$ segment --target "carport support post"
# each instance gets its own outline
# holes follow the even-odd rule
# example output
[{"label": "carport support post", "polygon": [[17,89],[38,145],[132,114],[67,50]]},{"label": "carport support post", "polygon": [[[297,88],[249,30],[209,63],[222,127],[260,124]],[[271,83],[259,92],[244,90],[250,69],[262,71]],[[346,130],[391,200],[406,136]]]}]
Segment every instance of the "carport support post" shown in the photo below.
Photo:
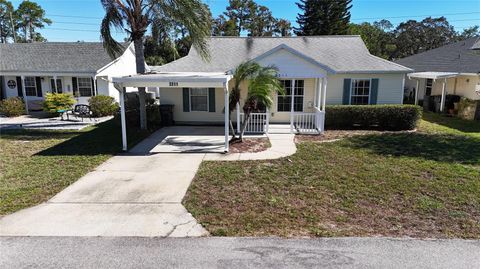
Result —
[{"label": "carport support post", "polygon": [[446,89],[447,79],[445,78],[443,83],[441,99],[440,110],[440,112],[443,112],[445,104],[446,93]]},{"label": "carport support post", "polygon": [[123,89],[120,92],[120,97],[119,95],[121,110],[121,121],[122,135],[122,139],[123,151],[127,151],[127,140],[126,125],[126,121],[125,102],[125,88],[121,88]]},{"label": "carport support post", "polygon": [[29,114],[28,102],[25,88],[25,76],[21,76],[22,84],[22,91],[25,105],[26,113],[27,114]]},{"label": "carport support post", "polygon": [[237,120],[236,118],[237,124],[236,123],[237,127],[237,132],[239,135],[240,131],[240,123],[241,119],[240,114],[240,104],[241,103],[237,102],[236,107],[236,114]]},{"label": "carport support post", "polygon": [[326,100],[327,84],[327,77],[324,77],[322,80],[322,96],[323,94],[322,99],[322,106],[321,110],[324,111],[325,111],[326,107]]},{"label": "carport support post", "polygon": [[419,81],[421,80],[417,79],[416,81],[415,96],[415,105],[418,105],[418,100],[419,100],[418,96],[419,88]]},{"label": "carport support post", "polygon": [[227,86],[227,81],[223,84],[225,103],[225,108],[224,119],[225,145],[224,152],[227,153],[228,153],[229,149],[229,94]]}]

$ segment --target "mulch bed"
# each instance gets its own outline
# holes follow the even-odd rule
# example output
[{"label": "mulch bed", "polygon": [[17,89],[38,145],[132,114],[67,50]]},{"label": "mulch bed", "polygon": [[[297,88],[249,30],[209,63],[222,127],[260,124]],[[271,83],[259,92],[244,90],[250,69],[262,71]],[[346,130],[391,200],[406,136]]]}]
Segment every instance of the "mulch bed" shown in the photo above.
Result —
[{"label": "mulch bed", "polygon": [[270,141],[266,138],[244,138],[242,143],[239,140],[231,141],[230,140],[229,153],[252,153],[264,151],[269,148],[271,147]]},{"label": "mulch bed", "polygon": [[393,133],[412,132],[410,131],[394,131],[396,132],[389,131],[367,130],[326,130],[323,134],[319,135],[295,135],[295,143],[304,142],[322,142],[341,139],[343,138],[347,138],[355,136],[363,135],[382,134],[389,133]]}]

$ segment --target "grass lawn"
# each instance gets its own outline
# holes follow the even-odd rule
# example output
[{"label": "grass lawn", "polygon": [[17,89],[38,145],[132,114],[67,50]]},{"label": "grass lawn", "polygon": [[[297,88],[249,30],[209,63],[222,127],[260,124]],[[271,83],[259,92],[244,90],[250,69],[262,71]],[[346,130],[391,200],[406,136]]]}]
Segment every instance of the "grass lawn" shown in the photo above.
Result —
[{"label": "grass lawn", "polygon": [[[114,154],[121,151],[121,135],[120,127],[112,120],[95,126],[88,127],[80,131],[64,131],[16,130],[2,131],[0,138],[0,216],[46,201],[54,195],[109,158]],[[133,132],[129,134],[129,144],[134,145],[149,133]]]},{"label": "grass lawn", "polygon": [[428,113],[419,124],[418,133],[380,134],[357,136],[330,143],[299,142],[297,153],[290,157],[272,161],[208,162],[203,163],[184,200],[184,205],[213,235],[244,236],[398,236],[445,238],[459,237],[480,239],[480,123],[445,117]]}]

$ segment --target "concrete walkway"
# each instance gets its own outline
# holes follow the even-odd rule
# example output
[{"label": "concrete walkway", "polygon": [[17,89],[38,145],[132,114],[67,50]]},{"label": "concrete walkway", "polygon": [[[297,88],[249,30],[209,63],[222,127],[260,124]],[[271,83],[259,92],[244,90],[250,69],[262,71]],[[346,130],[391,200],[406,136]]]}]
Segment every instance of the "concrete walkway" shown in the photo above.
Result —
[{"label": "concrete walkway", "polygon": [[[160,143],[169,137],[166,130],[161,130],[139,144],[126,155],[113,157],[74,183],[45,203],[6,216],[0,219],[0,236],[134,236],[179,237],[203,236],[209,234],[183,206],[181,202],[202,160],[255,160],[285,157],[297,151],[291,134],[269,135],[272,146],[266,151],[258,153],[226,154],[211,153],[163,153],[165,149],[169,150],[186,148],[188,152],[193,149],[188,145],[188,141],[197,141],[202,130],[187,127],[187,132],[172,132],[187,144],[174,145]],[[216,137],[209,137],[215,146],[218,142]],[[204,140],[209,141],[208,134],[201,134]]]}]

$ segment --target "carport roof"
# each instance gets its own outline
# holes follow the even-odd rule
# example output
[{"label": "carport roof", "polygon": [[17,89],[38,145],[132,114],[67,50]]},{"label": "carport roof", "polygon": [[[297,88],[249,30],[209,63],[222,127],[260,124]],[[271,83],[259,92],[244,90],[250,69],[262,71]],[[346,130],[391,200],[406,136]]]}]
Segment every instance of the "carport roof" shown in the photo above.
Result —
[{"label": "carport roof", "polygon": [[[216,85],[220,85],[228,81],[232,76],[224,73],[218,72],[160,72],[156,73],[140,74],[121,77],[113,77],[111,82],[121,84],[125,87],[157,86],[156,83],[211,83]],[[174,84],[169,86],[175,86]]]},{"label": "carport roof", "polygon": [[408,77],[411,78],[418,78],[437,79],[446,78],[455,77],[459,75],[459,73],[447,72],[419,72],[415,73],[412,73],[408,74]]}]

